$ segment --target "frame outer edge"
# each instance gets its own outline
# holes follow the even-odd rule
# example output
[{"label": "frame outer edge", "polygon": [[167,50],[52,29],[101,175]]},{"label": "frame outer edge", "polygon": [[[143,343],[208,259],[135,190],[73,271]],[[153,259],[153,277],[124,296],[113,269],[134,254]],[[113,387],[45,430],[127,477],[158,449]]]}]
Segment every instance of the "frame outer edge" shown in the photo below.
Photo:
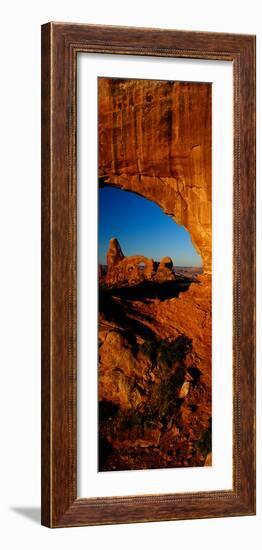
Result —
[{"label": "frame outer edge", "polygon": [[52,464],[51,441],[52,434],[51,417],[51,381],[52,377],[51,370],[51,250],[51,153],[52,144],[51,133],[51,24],[44,24],[41,30],[41,102],[41,414],[42,418],[41,429],[41,523],[48,527],[52,527]]},{"label": "frame outer edge", "polygon": [[242,493],[247,503],[247,510],[250,515],[256,514],[256,385],[256,280],[256,243],[255,239],[256,231],[256,36],[249,36],[241,57],[241,71],[240,86],[241,90],[240,113],[240,140],[241,144],[240,157],[240,208],[241,230],[240,246],[239,250],[241,266],[240,273],[241,313],[240,322],[241,330],[240,352],[241,406],[241,433],[242,437],[241,470]]},{"label": "frame outer edge", "polygon": [[[255,513],[254,403],[247,402],[248,395],[254,391],[255,376],[254,335],[254,303],[255,249],[254,242],[255,222],[250,213],[254,207],[255,179],[255,104],[254,100],[255,86],[254,60],[255,37],[250,35],[233,35],[150,29],[144,29],[51,23],[42,26],[42,524],[51,527],[58,527],[167,520],[194,518],[251,515]],[[245,232],[244,241],[251,239],[249,257],[251,263],[250,270],[241,264],[240,290],[241,300],[246,297],[248,303],[244,310],[244,314],[250,310],[248,318],[250,326],[242,319],[241,326],[247,337],[247,343],[239,350],[241,367],[245,366],[245,372],[241,374],[241,410],[246,403],[249,416],[244,426],[240,428],[241,442],[240,467],[240,491],[236,494],[217,495],[213,492],[205,498],[189,500],[181,495],[162,495],[162,500],[144,497],[144,502],[135,497],[100,499],[73,499],[74,489],[74,465],[76,449],[70,446],[75,439],[74,424],[70,436],[70,423],[74,416],[72,398],[72,372],[70,365],[72,358],[70,326],[63,328],[63,324],[68,322],[64,300],[70,292],[69,284],[71,264],[64,236],[61,245],[61,249],[57,249],[61,232],[72,217],[69,211],[72,202],[66,190],[72,180],[73,166],[70,174],[70,162],[65,155],[71,155],[72,138],[68,114],[71,108],[72,92],[70,88],[70,47],[79,37],[79,46],[97,48],[104,47],[106,52],[117,53],[119,43],[129,44],[125,53],[130,54],[140,47],[146,55],[162,55],[178,46],[173,56],[190,58],[190,50],[186,51],[191,37],[199,58],[213,59],[234,58],[239,54],[241,63],[240,94],[240,127],[245,123],[244,136],[235,136],[240,142],[240,157],[239,169],[241,173],[240,200],[249,185],[249,194],[245,212],[240,215],[241,234]],[[159,38],[163,54],[153,45],[155,38]],[[250,369],[247,371],[246,360],[250,351]],[[252,282],[247,286],[247,270]],[[56,116],[52,122],[52,109]],[[241,255],[241,246],[236,250]],[[243,448],[248,442],[251,447]],[[69,296],[69,310],[72,304]],[[51,218],[51,208],[55,212]],[[62,327],[58,329],[60,319]],[[245,373],[247,378],[245,391]],[[69,363],[64,363],[67,356]],[[52,448],[52,437],[55,444]]]}]

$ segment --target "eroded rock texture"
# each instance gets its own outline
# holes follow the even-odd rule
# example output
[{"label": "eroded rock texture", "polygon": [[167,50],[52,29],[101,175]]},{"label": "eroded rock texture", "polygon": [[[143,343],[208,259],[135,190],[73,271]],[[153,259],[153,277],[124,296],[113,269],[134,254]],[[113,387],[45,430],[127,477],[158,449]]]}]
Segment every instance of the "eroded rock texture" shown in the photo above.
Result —
[{"label": "eroded rock texture", "polygon": [[99,384],[100,470],[118,470],[204,466],[211,464],[211,283],[209,275],[200,275],[197,280],[177,276],[174,282],[144,282],[132,287],[118,288],[101,287],[100,292],[99,341]]},{"label": "eroded rock texture", "polygon": [[211,85],[207,83],[188,83],[146,80],[143,81],[99,78],[99,171],[100,185],[104,183],[137,193],[156,203],[178,223],[184,226],[189,231],[196,250],[201,254],[205,273],[211,272],[211,99]]},{"label": "eroded rock texture", "polygon": [[211,430],[212,426],[211,357],[212,340],[211,283],[211,85],[147,80],[128,80],[100,78],[99,84],[99,185],[110,185],[134,192],[158,204],[162,210],[189,231],[194,245],[203,258],[204,275],[200,270],[174,268],[171,257],[165,257],[159,262],[140,255],[125,257],[117,238],[111,239],[107,256],[107,266],[99,266],[99,471],[206,466],[212,464]]},{"label": "eroded rock texture", "polygon": [[124,257],[121,247],[118,240],[116,238],[112,238],[110,241],[109,248],[107,254],[107,263],[108,269],[110,269],[116,266]]},{"label": "eroded rock texture", "polygon": [[[107,254],[107,271],[103,282],[109,286],[118,286],[127,285],[131,286],[136,285],[144,281],[153,281],[162,282],[175,280],[175,276],[173,272],[173,263],[170,257],[165,257],[159,262],[155,261],[142,255],[134,255],[125,257],[120,246],[118,239],[112,238],[110,241],[109,248]],[[100,281],[102,284],[102,266],[99,266]]]}]

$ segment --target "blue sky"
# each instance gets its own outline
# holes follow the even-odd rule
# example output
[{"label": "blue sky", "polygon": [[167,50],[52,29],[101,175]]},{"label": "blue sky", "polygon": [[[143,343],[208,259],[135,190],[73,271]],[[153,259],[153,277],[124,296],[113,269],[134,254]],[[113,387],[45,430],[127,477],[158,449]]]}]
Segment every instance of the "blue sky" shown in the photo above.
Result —
[{"label": "blue sky", "polygon": [[197,254],[192,244],[189,233],[183,227],[176,224],[172,218],[168,216],[154,203],[133,193],[114,188],[106,187],[99,189],[99,243],[98,247],[99,263],[106,264],[106,255],[110,239],[114,237],[118,239],[125,256],[140,254],[158,260],[165,256],[170,256],[173,260],[175,266],[202,266],[201,257]]}]

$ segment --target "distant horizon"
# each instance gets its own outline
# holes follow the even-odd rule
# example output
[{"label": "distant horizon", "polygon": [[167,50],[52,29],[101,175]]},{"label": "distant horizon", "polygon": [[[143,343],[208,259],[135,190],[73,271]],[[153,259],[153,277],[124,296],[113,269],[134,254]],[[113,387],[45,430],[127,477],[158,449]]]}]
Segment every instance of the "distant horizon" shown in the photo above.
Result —
[{"label": "distant horizon", "polygon": [[[186,269],[193,269],[202,270],[203,268],[203,266],[198,266],[186,265],[188,266],[175,264],[173,266],[174,270],[175,268]],[[104,268],[107,267],[107,262],[103,263],[99,261],[98,263]],[[160,262],[160,260],[155,260],[153,261]]]},{"label": "distant horizon", "polygon": [[160,261],[165,256],[171,257],[175,267],[187,267],[202,268],[202,259],[193,246],[189,232],[182,226],[176,223],[170,216],[166,215],[158,205],[134,193],[111,187],[99,188],[99,211],[98,222],[99,226],[98,243],[98,262],[103,265],[107,265],[106,256],[109,246],[110,239],[117,238],[125,256],[138,255],[143,255],[156,261]]}]

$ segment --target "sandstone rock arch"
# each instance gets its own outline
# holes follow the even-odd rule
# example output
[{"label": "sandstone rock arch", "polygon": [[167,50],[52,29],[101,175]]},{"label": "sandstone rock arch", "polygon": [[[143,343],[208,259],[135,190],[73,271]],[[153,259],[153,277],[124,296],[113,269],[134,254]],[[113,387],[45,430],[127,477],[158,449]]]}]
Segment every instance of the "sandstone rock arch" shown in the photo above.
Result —
[{"label": "sandstone rock arch", "polygon": [[[171,257],[165,257],[159,262],[141,255],[124,256],[124,255],[119,242],[117,238],[112,238],[109,244],[109,248],[107,254],[107,272],[104,280],[106,284],[110,286],[135,285],[143,281],[155,281],[160,282],[173,281],[175,280],[175,276],[173,272],[173,263]],[[103,276],[102,271],[100,275],[102,281]]]},{"label": "sandstone rock arch", "polygon": [[99,176],[100,186],[105,184],[118,187],[124,190],[134,192],[158,204],[164,212],[189,231],[194,246],[201,256],[205,273],[210,273],[212,260],[211,191],[211,85],[206,83],[192,83],[146,80],[145,81],[99,78]]},{"label": "sandstone rock arch", "polygon": [[[137,284],[143,280],[147,279],[150,280],[152,279],[156,269],[156,265],[153,259],[151,259],[138,255],[133,256],[129,256],[122,259],[118,264],[113,267],[109,268],[106,276],[106,280],[108,284],[116,285],[121,284],[127,283],[130,285]],[[144,264],[144,268],[142,271],[140,265],[142,263]]]}]

